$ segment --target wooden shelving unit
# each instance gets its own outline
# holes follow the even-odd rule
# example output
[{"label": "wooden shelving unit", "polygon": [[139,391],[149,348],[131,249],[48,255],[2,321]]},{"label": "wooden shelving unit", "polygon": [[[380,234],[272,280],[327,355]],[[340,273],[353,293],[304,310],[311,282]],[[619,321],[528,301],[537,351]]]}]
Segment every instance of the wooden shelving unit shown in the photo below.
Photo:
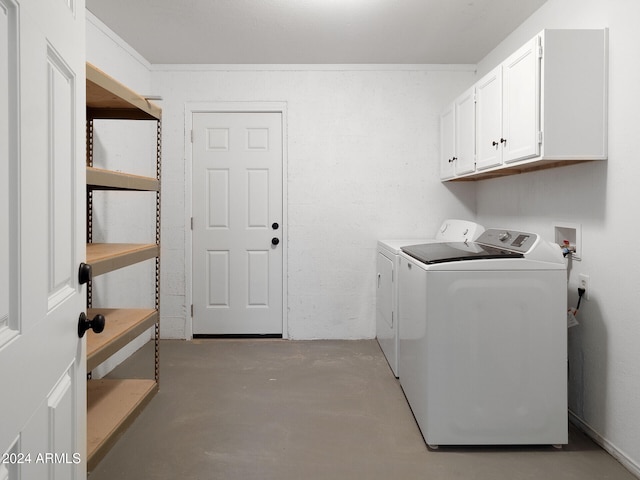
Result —
[{"label": "wooden shelving unit", "polygon": [[143,191],[159,191],[159,181],[153,178],[99,169],[91,167],[87,167],[86,172],[88,188],[95,190],[120,190]]},{"label": "wooden shelving unit", "polygon": [[[160,233],[161,109],[92,65],[87,63],[86,77],[87,132],[87,263],[91,265],[93,277],[155,258],[155,278],[147,281],[155,283],[155,308],[93,308],[93,282],[89,282],[87,292],[87,311],[89,319],[100,313],[106,317],[105,330],[99,334],[87,332],[87,372],[92,370],[150,328],[154,328],[154,379],[92,379],[89,373],[87,392],[87,469],[92,470],[159,389],[159,323]],[[128,120],[146,120],[155,121],[157,125],[156,148],[157,152],[156,177],[147,177],[95,168],[93,164],[93,136],[95,119]],[[156,207],[155,230],[156,242],[149,244],[115,243],[93,243],[93,192],[97,190],[150,192],[155,198]]]},{"label": "wooden shelving unit", "polygon": [[110,272],[139,262],[159,256],[159,245],[153,244],[119,244],[91,243],[87,245],[87,263],[92,265],[93,276],[95,276]]},{"label": "wooden shelving unit", "polygon": [[99,412],[99,414],[87,414],[90,422],[87,438],[88,470],[93,469],[115,443],[119,437],[148,403],[158,390],[158,384],[155,380],[139,379],[101,379],[88,382],[87,403],[87,412]]},{"label": "wooden shelving unit", "polygon": [[142,309],[92,308],[87,311],[88,318],[92,318],[99,313],[109,319],[102,334],[97,335],[89,334],[87,340],[87,371],[92,370],[134,339],[158,322],[158,312],[154,309]]}]

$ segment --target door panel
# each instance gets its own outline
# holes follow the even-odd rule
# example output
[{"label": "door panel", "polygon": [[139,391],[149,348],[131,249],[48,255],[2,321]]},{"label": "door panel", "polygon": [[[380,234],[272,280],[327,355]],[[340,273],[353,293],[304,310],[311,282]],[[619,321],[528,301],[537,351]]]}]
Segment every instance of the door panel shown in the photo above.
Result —
[{"label": "door panel", "polygon": [[209,221],[208,228],[218,228],[229,229],[229,173],[228,169],[212,169],[207,171],[208,179],[207,189],[208,199],[208,217]]},{"label": "door panel", "polygon": [[521,160],[539,155],[540,146],[537,135],[540,130],[539,109],[539,73],[540,59],[538,55],[538,37],[536,37],[516,52],[504,63],[503,70],[504,79],[503,130],[505,140],[503,154],[505,163]]},{"label": "door panel", "polygon": [[[10,214],[14,198],[9,188],[15,181],[9,160],[14,158],[10,153],[10,136],[9,131],[10,119],[9,110],[10,104],[15,97],[15,91],[10,91],[9,76],[2,74],[0,78],[0,348],[4,339],[10,334],[9,319],[10,279],[10,259],[12,255],[10,249],[10,234],[14,229],[10,227]],[[15,67],[9,57],[15,54],[10,46],[11,42],[15,45],[15,40],[9,30],[11,24],[15,22],[4,0],[0,0],[0,72],[14,71]]]},{"label": "door panel", "polygon": [[247,171],[247,177],[248,183],[247,187],[248,199],[248,228],[259,228],[266,229],[269,221],[269,171],[265,169],[253,169]]},{"label": "door panel", "polygon": [[493,167],[502,164],[502,148],[500,142],[502,135],[502,66],[499,66],[480,80],[476,87],[476,166],[478,170]]},{"label": "door panel", "polygon": [[84,310],[84,292],[77,279],[77,267],[85,258],[84,164],[85,32],[84,2],[44,2],[32,0],[0,0],[0,128],[0,226],[0,290],[0,383],[3,393],[0,398],[0,453],[11,452],[24,461],[1,466],[0,475],[12,479],[86,479],[85,451],[86,437],[86,392],[85,345],[77,336],[78,315]]},{"label": "door panel", "polygon": [[475,162],[475,86],[469,89],[455,101],[455,149],[457,160],[454,162],[456,173],[458,175],[474,172],[476,167]]},{"label": "door panel", "polygon": [[65,66],[62,58],[50,47],[47,49],[48,75],[47,83],[48,97],[48,169],[49,173],[48,192],[48,203],[49,207],[48,222],[49,299],[48,304],[49,310],[54,308],[68,296],[74,294],[73,282],[74,260],[74,253],[76,249],[73,220],[74,214],[75,193],[72,187],[75,180],[74,172],[76,159],[72,154],[74,145],[69,141],[69,133],[72,129],[75,121],[73,107],[73,73]]},{"label": "door panel", "polygon": [[441,179],[448,179],[455,177],[455,163],[454,158],[456,150],[455,140],[456,142],[455,131],[455,104],[451,103],[441,115],[440,119],[441,137],[440,146],[441,144],[440,163],[440,173]]},{"label": "door panel", "polygon": [[229,297],[230,286],[229,263],[229,251],[207,251],[207,267],[206,278],[208,281],[208,300],[207,307],[223,307],[227,308],[230,306]]},{"label": "door panel", "polygon": [[[195,113],[193,117],[193,295],[194,308],[193,334],[282,334],[282,251],[284,239],[282,226],[282,117],[280,113]],[[278,229],[272,229],[272,223],[279,223]]]}]

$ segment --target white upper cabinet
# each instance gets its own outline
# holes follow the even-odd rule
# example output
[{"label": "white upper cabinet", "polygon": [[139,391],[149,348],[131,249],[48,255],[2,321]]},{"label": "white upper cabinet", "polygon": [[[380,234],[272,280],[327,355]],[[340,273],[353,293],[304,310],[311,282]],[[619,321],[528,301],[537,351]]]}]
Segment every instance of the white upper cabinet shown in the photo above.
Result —
[{"label": "white upper cabinet", "polygon": [[501,165],[503,161],[500,141],[502,137],[502,66],[498,66],[478,82],[476,86],[476,137],[477,169],[479,170]]},{"label": "white upper cabinet", "polygon": [[501,143],[503,162],[508,163],[526,159],[538,156],[540,152],[540,62],[540,37],[536,37],[521,48],[504,62],[502,68],[503,81],[502,102],[502,115],[503,119]]},{"label": "white upper cabinet", "polygon": [[449,179],[455,177],[455,163],[456,159],[455,152],[455,106],[453,103],[448,105],[446,109],[442,113],[440,117],[440,175],[442,180]]},{"label": "white upper cabinet", "polygon": [[456,159],[455,164],[456,174],[459,175],[474,172],[476,167],[475,164],[475,88],[470,88],[455,101],[456,137]]},{"label": "white upper cabinet", "polygon": [[468,171],[457,170],[445,179],[474,180],[502,176],[596,160],[607,160],[607,29],[595,30],[545,30],[528,42],[475,84],[475,141],[476,169]]},{"label": "white upper cabinet", "polygon": [[441,179],[445,180],[460,175],[475,171],[475,86],[466,91],[444,110],[440,117],[441,133]]}]

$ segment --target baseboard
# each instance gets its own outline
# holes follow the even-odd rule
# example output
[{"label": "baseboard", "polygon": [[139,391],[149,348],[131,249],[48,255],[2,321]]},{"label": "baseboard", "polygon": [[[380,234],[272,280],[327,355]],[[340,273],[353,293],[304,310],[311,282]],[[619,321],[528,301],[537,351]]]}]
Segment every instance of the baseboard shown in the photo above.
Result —
[{"label": "baseboard", "polygon": [[587,435],[619,462],[634,475],[640,479],[640,466],[601,435],[587,423],[580,418],[573,412],[569,409],[569,418],[570,422]]}]

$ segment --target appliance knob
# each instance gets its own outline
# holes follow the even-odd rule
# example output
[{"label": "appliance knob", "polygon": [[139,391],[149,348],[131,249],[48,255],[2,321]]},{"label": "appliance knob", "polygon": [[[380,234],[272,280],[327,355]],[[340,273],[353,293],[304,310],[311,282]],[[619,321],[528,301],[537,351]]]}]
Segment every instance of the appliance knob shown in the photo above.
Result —
[{"label": "appliance knob", "polygon": [[505,231],[505,232],[500,233],[498,238],[499,238],[500,241],[505,242],[509,240],[512,236],[509,232]]}]

